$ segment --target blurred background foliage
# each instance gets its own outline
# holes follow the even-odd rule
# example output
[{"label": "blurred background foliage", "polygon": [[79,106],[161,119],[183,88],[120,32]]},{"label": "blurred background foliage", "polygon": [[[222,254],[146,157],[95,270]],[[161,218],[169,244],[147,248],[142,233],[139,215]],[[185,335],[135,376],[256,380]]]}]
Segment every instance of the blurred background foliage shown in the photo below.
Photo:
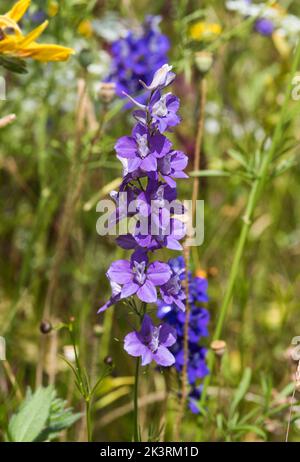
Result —
[{"label": "blurred background foliage", "polygon": [[[40,331],[40,323],[49,319],[54,326],[74,320],[78,352],[93,384],[107,363],[113,362],[112,372],[103,381],[94,395],[93,412],[94,441],[131,440],[133,363],[123,350],[122,339],[134,324],[122,303],[102,316],[95,314],[110,294],[105,273],[110,262],[123,256],[111,237],[98,237],[95,227],[98,215],[95,204],[117,186],[121,173],[113,148],[116,139],[131,130],[132,120],[118,97],[109,106],[99,99],[99,84],[110,71],[110,44],[127,30],[142,22],[147,14],[162,15],[161,29],[170,39],[169,61],[179,74],[173,90],[180,98],[182,123],[172,136],[173,143],[189,155],[191,172],[198,115],[199,73],[195,64],[195,52],[212,49],[214,62],[206,78],[208,87],[201,169],[223,171],[222,175],[201,177],[199,198],[205,199],[205,241],[201,247],[192,249],[192,268],[206,272],[209,280],[210,331],[212,332],[227,281],[249,188],[241,171],[236,152],[249,162],[267,141],[277,123],[291,63],[291,54],[285,54],[273,40],[254,31],[252,22],[225,9],[223,1],[173,0],[43,1],[34,0],[22,27],[30,29],[39,12],[52,19],[41,40],[74,47],[77,54],[66,63],[43,64],[28,61],[26,74],[19,75],[0,69],[7,82],[7,100],[1,102],[1,115],[16,113],[17,120],[0,131],[0,335],[6,338],[8,361],[0,364],[0,433],[4,439],[10,417],[16,412],[20,399],[15,387],[23,397],[27,388],[55,382],[56,394],[79,412],[85,411],[76,389],[72,372],[60,356],[74,361],[72,346],[66,330],[55,330],[45,337]],[[284,440],[294,367],[288,354],[292,338],[299,334],[300,256],[299,115],[295,110],[292,123],[287,127],[280,160],[292,159],[292,168],[270,181],[256,211],[223,337],[227,344],[227,352],[217,366],[210,397],[211,405],[206,424],[187,410],[182,426],[182,440],[191,441],[199,437],[199,425],[204,427],[203,438],[209,440]],[[178,381],[173,371],[146,371],[141,384],[142,407],[141,422],[145,438],[172,440],[174,416],[178,406]],[[213,40],[191,40],[190,26],[199,20],[219,24],[223,31]],[[84,420],[76,420],[71,429],[59,434],[59,440],[83,440],[87,437]],[[63,259],[56,259],[61,221],[67,210],[69,218]],[[191,180],[180,180],[180,198],[190,198]],[[294,14],[300,16],[300,4],[296,1],[281,1]],[[105,124],[100,137],[93,143],[95,128],[105,115]],[[51,278],[54,286],[49,311],[44,311]],[[299,439],[299,421],[295,419],[290,438]],[[242,382],[242,390],[233,407],[228,406]],[[1,12],[7,11],[13,2],[1,1]]]}]

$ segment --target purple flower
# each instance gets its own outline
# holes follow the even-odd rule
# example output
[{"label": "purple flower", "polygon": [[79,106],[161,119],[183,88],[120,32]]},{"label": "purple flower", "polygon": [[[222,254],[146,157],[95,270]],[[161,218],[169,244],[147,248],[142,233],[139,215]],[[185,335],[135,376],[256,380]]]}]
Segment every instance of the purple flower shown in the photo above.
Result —
[{"label": "purple flower", "polygon": [[115,82],[117,94],[124,99],[124,92],[137,96],[140,101],[146,101],[146,94],[140,92],[144,90],[141,81],[148,83],[152,81],[155,71],[167,62],[167,53],[170,47],[169,39],[162,34],[159,28],[160,16],[147,16],[144,23],[133,31],[129,31],[126,37],[120,39],[114,42],[111,49],[112,55],[112,64],[110,74],[106,80],[111,82]]},{"label": "purple flower", "polygon": [[[150,251],[154,251],[164,247],[173,250],[182,250],[182,247],[179,241],[186,235],[186,229],[185,224],[181,221],[172,217],[167,209],[166,210],[162,209],[153,213],[149,219],[149,223],[145,223],[142,225],[138,220],[133,235],[136,244],[131,246],[130,248],[146,248]],[[126,248],[129,242],[133,245],[133,241],[128,239],[128,234],[124,243],[122,236],[117,240],[121,247]]]},{"label": "purple flower", "polygon": [[172,66],[167,65],[169,64],[165,64],[155,72],[154,76],[149,86],[145,82],[141,81],[141,83],[144,87],[146,89],[149,91],[161,90],[169,85],[174,81],[176,76],[175,73],[171,72],[172,70]]},{"label": "purple flower", "polygon": [[201,396],[203,386],[201,385],[197,387],[193,387],[188,396],[189,401],[188,399],[189,409],[190,409],[192,413],[197,414],[201,413],[198,405],[199,400]]},{"label": "purple flower", "polygon": [[183,152],[179,151],[171,151],[166,155],[158,160],[158,171],[162,177],[170,187],[176,187],[176,182],[174,179],[184,178],[188,178],[188,175],[183,172],[186,167],[188,163],[188,158]]},{"label": "purple flower", "polygon": [[177,306],[181,311],[185,311],[185,303],[183,302],[186,298],[185,292],[182,286],[181,279],[182,270],[175,265],[172,268],[171,264],[171,259],[169,262],[170,267],[172,270],[172,276],[167,283],[163,285],[160,289],[161,296],[164,302],[169,306],[173,304]]},{"label": "purple flower", "polygon": [[182,206],[178,203],[172,202],[175,201],[177,196],[177,192],[175,188],[172,188],[165,183],[160,182],[155,179],[149,178],[146,190],[144,191],[140,191],[137,197],[137,206],[139,213],[145,216],[149,216],[151,213],[156,215],[159,210],[167,207],[171,203],[176,209],[176,213],[183,213]]},{"label": "purple flower", "polygon": [[255,30],[264,36],[270,36],[273,34],[275,27],[274,23],[269,19],[265,18],[259,18],[255,23]]},{"label": "purple flower", "polygon": [[175,96],[170,93],[164,94],[166,95],[161,95],[160,92],[156,92],[151,100],[150,105],[150,112],[154,126],[156,126],[160,132],[166,131],[169,127],[173,127],[180,123],[180,119],[177,113],[179,109],[179,99]]},{"label": "purple flower", "polygon": [[[112,288],[112,296],[99,311],[104,311],[116,302],[135,295],[144,303],[161,303],[168,308],[161,317],[168,316],[174,327],[168,325],[154,326],[150,318],[146,315],[140,332],[132,332],[125,337],[125,351],[134,356],[142,356],[142,364],[147,365],[154,359],[159,365],[169,366],[175,363],[176,367],[180,369],[185,303],[186,294],[181,285],[185,270],[182,266],[180,258],[169,261],[171,265],[158,261],[149,264],[148,253],[165,247],[174,250],[182,250],[180,240],[186,235],[185,223],[176,216],[184,214],[184,206],[177,201],[176,179],[188,177],[183,171],[187,164],[187,156],[182,152],[172,150],[172,144],[162,133],[179,123],[179,100],[170,93],[164,94],[160,92],[176,78],[169,65],[163,65],[155,74],[150,84],[145,80],[141,83],[149,93],[146,105],[129,95],[129,100],[140,109],[134,113],[138,122],[133,129],[131,136],[122,136],[115,145],[116,154],[123,166],[123,180],[118,192],[113,192],[112,196],[117,205],[116,211],[110,215],[110,224],[115,225],[124,219],[128,222],[130,232],[117,238],[117,244],[127,250],[133,250],[130,260],[120,260],[113,262],[107,272]],[[205,332],[205,316],[195,304],[195,312],[189,327],[191,342],[196,342]],[[144,63],[129,60],[128,64],[136,72],[143,72]],[[121,55],[128,55],[129,38],[125,43],[116,45]],[[193,299],[204,291],[196,284],[193,288]],[[174,357],[167,347],[171,347],[178,359]],[[176,331],[181,337],[176,344]],[[191,365],[193,358],[200,352],[195,351],[192,356]],[[158,301],[158,287],[162,300]],[[193,370],[193,375],[199,375],[199,371]],[[138,42],[138,48],[143,48],[142,44]]]},{"label": "purple flower", "polygon": [[171,146],[171,142],[164,136],[158,133],[151,136],[146,127],[141,124],[137,124],[133,130],[132,136],[125,136],[120,138],[116,144],[115,147],[116,152],[119,159],[125,158],[127,161],[127,167],[128,173],[134,172],[135,170],[140,169],[146,172],[152,172],[157,170],[157,159],[164,157],[170,150]]},{"label": "purple flower", "polygon": [[137,102],[130,98],[135,104],[142,108],[142,110],[138,110],[134,112],[134,117],[140,122],[144,125],[146,125],[148,121],[148,114],[151,118],[150,125],[155,128],[162,133],[170,128],[175,126],[180,123],[180,118],[177,114],[180,104],[178,98],[170,93],[162,95],[160,91],[156,91],[150,100],[149,105],[148,111]]},{"label": "purple flower", "polygon": [[135,294],[136,294],[141,301],[148,303],[152,303],[157,301],[157,295],[156,286],[160,286],[166,283],[171,278],[171,271],[169,267],[166,263],[158,262],[151,263],[148,267],[144,254],[142,254],[140,258],[136,257],[130,261],[124,260],[119,260],[112,263],[107,273],[108,278],[113,282],[121,285],[122,287],[120,295],[121,298],[126,298]]},{"label": "purple flower", "polygon": [[192,304],[207,302],[208,302],[207,287],[208,289],[208,282],[206,278],[194,277],[195,278],[190,277],[189,286],[189,302]]},{"label": "purple flower", "polygon": [[183,301],[186,297],[183,289],[182,288],[181,282],[178,275],[174,275],[176,276],[171,277],[169,281],[161,287],[160,292],[163,301],[169,305],[174,303],[180,310],[185,311],[185,305]]},{"label": "purple flower", "polygon": [[112,295],[110,299],[99,309],[97,313],[100,313],[105,311],[111,306],[120,301],[121,297],[121,286],[118,284],[112,281],[110,281],[111,288],[112,292]]},{"label": "purple flower", "polygon": [[[209,312],[201,305],[208,300],[207,291],[207,282],[205,278],[194,277],[188,272],[190,316],[188,330],[188,357],[187,368],[189,384],[193,386],[189,402],[190,409],[194,412],[196,409],[196,402],[197,398],[195,385],[199,379],[203,379],[209,372],[206,363],[206,349],[198,343],[202,338],[208,335]],[[178,372],[182,372],[184,364],[184,336],[186,313],[181,308],[176,299],[178,295],[183,293],[180,283],[186,278],[186,270],[183,256],[178,257],[170,260],[168,263],[172,271],[172,276],[168,282],[161,287],[160,291],[163,299],[157,302],[158,310],[157,314],[159,318],[165,321],[170,325],[175,328],[177,335],[177,342],[170,348],[175,357],[175,361],[174,365]],[[174,294],[172,300],[172,294],[164,294],[164,288],[169,286],[176,274],[176,280],[173,288]],[[185,306],[185,299],[182,298],[181,302]]]},{"label": "purple flower", "polygon": [[[193,342],[189,344],[188,369],[188,380],[191,385],[194,385],[197,379],[203,379],[209,372],[206,363],[206,354],[207,350],[204,348],[194,344]],[[182,371],[184,363],[184,351],[183,344],[178,343],[172,351],[174,353],[176,361],[175,364],[176,369],[180,372]]]},{"label": "purple flower", "polygon": [[141,330],[129,333],[124,340],[124,348],[126,352],[132,356],[142,358],[142,366],[147,365],[154,361],[161,366],[170,366],[175,363],[175,358],[167,348],[171,346],[176,342],[176,332],[172,327],[166,324],[163,324],[155,327],[149,315],[145,315],[142,323]]}]

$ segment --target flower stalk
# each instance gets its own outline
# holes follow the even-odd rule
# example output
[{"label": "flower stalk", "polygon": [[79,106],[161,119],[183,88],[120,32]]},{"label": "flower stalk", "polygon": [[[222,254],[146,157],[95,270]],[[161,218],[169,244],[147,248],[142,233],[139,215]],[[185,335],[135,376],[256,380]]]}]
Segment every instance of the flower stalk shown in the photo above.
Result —
[{"label": "flower stalk", "polygon": [[134,387],[134,442],[138,442],[140,441],[139,422],[138,399],[138,394],[139,380],[140,360],[139,356],[136,360],[135,380]]}]

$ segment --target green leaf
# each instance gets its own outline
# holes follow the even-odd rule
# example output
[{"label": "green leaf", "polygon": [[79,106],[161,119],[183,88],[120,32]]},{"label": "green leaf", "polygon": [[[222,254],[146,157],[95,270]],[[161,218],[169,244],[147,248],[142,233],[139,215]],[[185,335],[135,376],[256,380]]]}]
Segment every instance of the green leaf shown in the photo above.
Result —
[{"label": "green leaf", "polygon": [[229,413],[232,417],[233,416],[239,404],[244,397],[250,385],[251,380],[252,372],[250,368],[246,368],[240,383],[233,397],[233,400],[231,404]]},{"label": "green leaf", "polygon": [[42,431],[49,417],[51,404],[53,393],[53,388],[51,387],[37,389],[34,394],[29,394],[21,406],[18,413],[11,418],[8,429],[8,435],[11,442],[31,442],[35,440]]},{"label": "green leaf", "polygon": [[51,441],[57,437],[61,431],[66,429],[73,425],[82,415],[81,413],[72,414],[72,408],[65,408],[66,403],[67,402],[59,398],[56,398],[56,393],[54,390],[53,397],[49,418],[46,427],[42,432],[36,439],[35,441]]},{"label": "green leaf", "polygon": [[272,174],[275,177],[277,177],[281,175],[293,167],[297,165],[299,161],[298,162],[297,156],[293,156],[293,157],[284,160],[277,165]]},{"label": "green leaf", "polygon": [[234,149],[229,149],[227,152],[230,157],[235,160],[242,165],[247,169],[248,169],[248,165],[243,155],[238,151]]},{"label": "green leaf", "polygon": [[237,425],[234,430],[238,432],[247,433],[251,432],[256,434],[265,440],[266,438],[266,434],[261,428],[254,425]]}]

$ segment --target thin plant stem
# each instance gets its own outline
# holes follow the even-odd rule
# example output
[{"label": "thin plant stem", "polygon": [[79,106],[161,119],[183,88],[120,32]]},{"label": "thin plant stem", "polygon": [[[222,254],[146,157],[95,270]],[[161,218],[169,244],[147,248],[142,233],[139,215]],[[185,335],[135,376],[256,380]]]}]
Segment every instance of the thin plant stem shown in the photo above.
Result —
[{"label": "thin plant stem", "polygon": [[85,403],[86,405],[86,420],[87,436],[88,442],[92,442],[92,429],[91,410],[90,399],[86,399]]},{"label": "thin plant stem", "polygon": [[21,402],[23,398],[22,393],[16,378],[12,369],[8,361],[6,360],[1,362],[5,371],[6,374],[12,386],[14,391],[15,391],[16,395],[18,401]]},{"label": "thin plant stem", "polygon": [[[137,358],[136,363],[135,377],[134,390],[134,439],[135,443],[140,441],[139,420],[138,399],[139,380],[140,366],[140,358]],[[145,315],[147,310],[147,304],[143,301],[140,312],[137,313],[140,319],[140,324],[142,324]]]},{"label": "thin plant stem", "polygon": [[290,405],[288,421],[286,433],[285,438],[285,442],[289,442],[288,441],[290,429],[291,420],[293,411],[293,407],[296,390],[296,386],[295,384],[293,391],[291,399],[291,403]]},{"label": "thin plant stem", "polygon": [[299,391],[300,377],[300,361],[298,361],[297,369],[295,375],[294,383],[294,387],[291,399],[289,411],[289,415],[286,433],[285,440],[285,442],[288,442],[289,435],[291,422],[293,411],[294,401],[295,395],[297,388]]},{"label": "thin plant stem", "polygon": [[[289,84],[287,88],[283,105],[281,111],[280,117],[275,129],[270,148],[263,158],[259,171],[252,185],[247,204],[245,214],[243,218],[243,224],[235,252],[231,269],[228,283],[215,330],[213,336],[213,340],[218,340],[222,334],[226,317],[232,298],[235,285],[248,236],[252,221],[256,205],[261,195],[268,177],[269,168],[282,140],[282,138],[287,111],[292,88],[292,81],[297,69],[300,57],[300,43],[299,41],[295,54],[291,71]],[[215,355],[210,351],[208,354],[208,367],[211,373],[204,379],[203,389],[200,400],[200,405],[202,409],[206,400],[208,387],[210,383],[215,362]]]},{"label": "thin plant stem", "polygon": [[[199,116],[195,148],[194,158],[194,162],[193,171],[200,171],[201,159],[201,148],[203,137],[204,132],[205,110],[207,90],[207,83],[205,77],[202,77],[200,83],[200,99]],[[198,197],[199,185],[199,177],[194,177],[193,182],[192,207],[193,218],[196,212],[196,202]]]},{"label": "thin plant stem", "polygon": [[139,420],[138,399],[138,395],[139,379],[140,359],[141,358],[137,358],[136,363],[135,377],[134,390],[134,442],[138,442],[140,441],[139,432]]}]

